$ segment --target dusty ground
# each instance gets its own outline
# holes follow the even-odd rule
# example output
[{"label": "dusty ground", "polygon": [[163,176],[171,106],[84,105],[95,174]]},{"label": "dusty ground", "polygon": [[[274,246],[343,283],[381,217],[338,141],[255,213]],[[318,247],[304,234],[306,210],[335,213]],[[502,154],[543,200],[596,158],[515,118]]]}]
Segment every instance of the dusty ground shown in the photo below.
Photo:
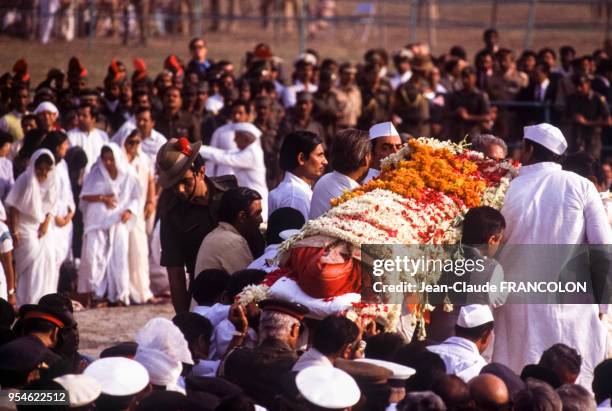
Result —
[{"label": "dusty ground", "polygon": [[141,328],[151,319],[159,316],[171,319],[174,315],[174,311],[170,303],[163,305],[146,305],[126,307],[120,307],[93,309],[74,313],[79,324],[80,336],[80,352],[97,357],[102,350],[114,344],[125,341],[132,341],[137,331]]},{"label": "dusty ground", "polygon": [[[0,72],[10,70],[14,61],[21,57],[27,58],[30,63],[33,84],[40,82],[50,67],[60,67],[65,70],[69,58],[74,55],[79,56],[92,75],[93,84],[100,84],[111,58],[116,57],[125,62],[131,70],[131,62],[134,57],[143,57],[152,73],[158,73],[165,56],[173,52],[183,58],[188,58],[187,37],[167,36],[163,38],[151,38],[148,48],[137,45],[122,46],[119,39],[98,38],[90,44],[86,38],[67,43],[56,40],[45,46],[33,41],[26,41],[0,36]],[[390,50],[397,49],[410,41],[410,0],[399,4],[380,2],[381,23],[374,26],[366,43],[361,41],[361,35],[365,26],[354,18],[345,19],[308,41],[307,46],[317,49],[324,56],[334,57],[341,60],[359,60],[368,47],[384,47]],[[584,5],[539,4],[536,13],[536,24],[542,27],[553,24],[564,24],[566,29],[540,29],[534,34],[533,49],[547,45],[556,48],[564,44],[573,44],[581,54],[602,46],[604,35],[600,20],[592,20],[590,6]],[[297,26],[292,33],[285,34],[272,30],[262,30],[258,20],[240,21],[234,32],[206,33],[206,37],[209,41],[210,55],[213,59],[231,59],[239,69],[246,50],[251,50],[259,42],[268,42],[275,53],[291,63],[298,52]],[[435,54],[447,51],[452,45],[459,44],[465,47],[471,56],[482,46],[481,33],[490,23],[491,7],[485,2],[458,2],[441,6],[439,11],[440,21],[447,26],[438,30],[438,44],[434,49]],[[525,36],[524,27],[528,9],[526,4],[507,5],[500,1],[498,16],[499,25],[513,25],[511,29],[501,29],[501,45],[518,50],[522,49]],[[341,15],[350,16],[355,12],[357,0],[337,0]],[[426,29],[419,29],[418,40],[427,40]],[[456,26],[448,29],[448,23]],[[209,26],[205,20],[204,27]],[[383,21],[388,23],[386,29]]]}]

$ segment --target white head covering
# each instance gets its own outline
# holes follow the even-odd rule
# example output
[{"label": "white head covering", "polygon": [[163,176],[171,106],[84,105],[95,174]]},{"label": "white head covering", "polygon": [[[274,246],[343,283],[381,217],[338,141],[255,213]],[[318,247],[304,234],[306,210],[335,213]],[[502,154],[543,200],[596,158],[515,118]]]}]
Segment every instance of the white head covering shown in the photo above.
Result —
[{"label": "white head covering", "polygon": [[[125,210],[127,205],[131,200],[128,194],[132,191],[133,185],[138,185],[138,181],[134,169],[130,167],[121,148],[115,143],[110,142],[104,145],[102,149],[107,146],[112,151],[118,174],[113,181],[103,162],[101,154],[92,167],[84,182],[80,196],[82,197],[90,195],[114,195],[118,202],[117,207],[113,209],[107,209],[103,203],[91,203],[87,201],[81,201],[80,206],[83,211],[84,217],[84,226],[85,232],[97,229],[105,229],[119,222],[122,214]],[[129,209],[135,216],[139,210],[135,209]],[[129,223],[132,224],[136,220],[132,218]]]},{"label": "white head covering", "polygon": [[139,363],[133,360],[121,357],[109,357],[94,361],[84,370],[83,374],[92,377],[100,384],[102,393],[113,396],[122,396],[133,395],[139,392],[145,388],[149,382],[149,377],[146,369]]},{"label": "white head covering", "polygon": [[61,385],[68,393],[71,408],[81,407],[94,402],[98,398],[102,391],[102,387],[95,378],[84,374],[68,374],[55,378],[54,381]]},{"label": "white head covering", "polygon": [[492,313],[488,305],[474,304],[472,305],[468,305],[461,308],[457,322],[457,325],[464,328],[474,328],[489,322],[494,321]]},{"label": "white head covering", "polygon": [[304,369],[297,374],[296,379],[296,385],[300,393],[311,403],[320,407],[331,409],[343,409],[354,405],[360,400],[360,391],[354,379],[348,374],[340,369],[322,366],[313,366]]},{"label": "white head covering", "polygon": [[234,123],[233,128],[234,132],[240,131],[249,133],[255,136],[258,141],[263,133],[253,124],[248,122],[241,122],[239,123]]},{"label": "white head covering", "polygon": [[174,359],[163,351],[157,349],[143,348],[138,346],[134,360],[144,366],[148,373],[151,384],[166,387],[167,390],[177,391],[177,383],[182,371],[182,366],[181,362]]},{"label": "white head covering", "polygon": [[536,125],[528,126],[524,127],[524,138],[535,142],[545,147],[554,153],[560,155],[564,153],[568,146],[567,142],[560,129],[548,123],[543,123]]},{"label": "white head covering", "polygon": [[365,358],[361,358],[354,361],[358,361],[372,364],[380,367],[385,368],[393,372],[392,376],[389,377],[389,379],[398,380],[405,380],[417,372],[415,369],[399,364],[393,362],[375,359]]},{"label": "white head covering", "polygon": [[59,114],[59,112],[57,108],[52,102],[46,101],[45,102],[41,102],[36,108],[34,111],[34,114],[38,114],[46,111],[51,112],[57,115]]},{"label": "white head covering", "polygon": [[373,140],[377,138],[382,137],[395,136],[400,137],[399,134],[391,122],[386,122],[382,123],[379,123],[372,126],[369,130],[369,140]]},{"label": "white head covering", "polygon": [[194,363],[188,347],[188,344],[179,328],[166,318],[157,317],[150,320],[137,334],[135,340],[138,344],[138,351],[142,348],[155,349],[163,352],[173,359],[181,363],[192,364]]},{"label": "white head covering", "polygon": [[[26,171],[19,176],[7,197],[5,201],[7,207],[14,207],[21,213],[29,216],[38,222],[42,223],[48,213],[52,213],[56,204],[58,195],[57,180],[54,175],[55,167],[55,160],[51,151],[47,149],[38,149],[33,154],[30,160]],[[40,183],[36,177],[35,168],[35,162],[43,155],[47,155],[51,160],[52,164],[51,169],[45,181]]]}]

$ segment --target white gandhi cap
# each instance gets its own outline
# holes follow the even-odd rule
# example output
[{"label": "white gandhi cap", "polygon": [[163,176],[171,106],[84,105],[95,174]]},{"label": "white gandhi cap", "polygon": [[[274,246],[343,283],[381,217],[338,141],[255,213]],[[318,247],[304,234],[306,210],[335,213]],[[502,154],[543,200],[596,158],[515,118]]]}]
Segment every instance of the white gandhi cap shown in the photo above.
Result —
[{"label": "white gandhi cap", "polygon": [[354,405],[360,400],[360,391],[354,379],[347,373],[339,369],[327,366],[313,366],[304,369],[297,374],[296,379],[296,385],[299,391],[306,400],[317,406],[329,409],[343,409]]},{"label": "white gandhi cap", "polygon": [[146,387],[149,382],[149,376],[147,370],[139,363],[133,360],[121,357],[109,357],[94,361],[84,370],[84,375],[92,377],[101,385],[102,393],[113,396],[124,396],[136,394]]},{"label": "white gandhi cap", "polygon": [[101,395],[101,387],[97,380],[90,376],[82,374],[68,374],[55,378],[54,381],[61,385],[68,393],[70,405],[71,408],[80,407],[94,402]]},{"label": "white gandhi cap", "polygon": [[39,104],[34,111],[34,114],[38,114],[44,112],[50,112],[55,114],[59,114],[59,112],[56,106],[51,102],[46,101]]},{"label": "white gandhi cap", "polygon": [[528,126],[524,127],[524,138],[538,143],[558,155],[563,154],[568,147],[567,142],[560,129],[548,123],[543,123],[536,125]]},{"label": "white gandhi cap", "polygon": [[488,305],[475,304],[473,305],[468,305],[461,308],[457,322],[457,325],[464,328],[474,328],[489,322],[494,321],[492,313]]},{"label": "white gandhi cap", "polygon": [[399,134],[391,122],[385,122],[383,123],[379,123],[372,126],[369,130],[369,140],[373,140],[380,137],[395,136],[399,137]]}]

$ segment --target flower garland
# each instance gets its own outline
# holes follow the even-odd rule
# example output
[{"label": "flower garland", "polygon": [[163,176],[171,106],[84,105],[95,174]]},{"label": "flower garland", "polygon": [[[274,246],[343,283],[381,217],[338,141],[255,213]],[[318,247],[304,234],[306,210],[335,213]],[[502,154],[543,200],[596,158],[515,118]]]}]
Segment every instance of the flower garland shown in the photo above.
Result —
[{"label": "flower garland", "polygon": [[261,284],[259,285],[249,285],[243,288],[243,290],[235,297],[235,301],[241,305],[246,306],[253,302],[257,303],[267,298],[269,289],[269,286]]},{"label": "flower garland", "polygon": [[347,310],[344,314],[347,318],[355,322],[362,321],[362,323],[365,327],[370,321],[375,321],[382,324],[385,332],[396,332],[401,313],[401,304],[378,304],[352,303],[352,307]]}]

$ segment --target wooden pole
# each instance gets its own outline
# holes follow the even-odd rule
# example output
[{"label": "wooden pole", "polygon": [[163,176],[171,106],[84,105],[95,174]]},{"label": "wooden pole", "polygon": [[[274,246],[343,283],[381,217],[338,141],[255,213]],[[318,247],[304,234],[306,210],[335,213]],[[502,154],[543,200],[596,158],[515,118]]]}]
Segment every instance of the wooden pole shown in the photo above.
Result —
[{"label": "wooden pole", "polygon": [[492,3],[491,16],[491,20],[490,27],[492,28],[496,28],[497,24],[498,12],[498,2],[497,0],[493,0]]},{"label": "wooden pole", "polygon": [[536,6],[537,0],[531,0],[530,3],[529,8],[527,25],[525,41],[524,46],[525,49],[531,49],[533,42],[533,33],[534,29],[535,21]]},{"label": "wooden pole", "polygon": [[416,43],[417,41],[417,26],[418,10],[418,6],[419,0],[411,0],[410,19],[411,20],[410,25],[411,34],[410,38],[412,43]]}]

